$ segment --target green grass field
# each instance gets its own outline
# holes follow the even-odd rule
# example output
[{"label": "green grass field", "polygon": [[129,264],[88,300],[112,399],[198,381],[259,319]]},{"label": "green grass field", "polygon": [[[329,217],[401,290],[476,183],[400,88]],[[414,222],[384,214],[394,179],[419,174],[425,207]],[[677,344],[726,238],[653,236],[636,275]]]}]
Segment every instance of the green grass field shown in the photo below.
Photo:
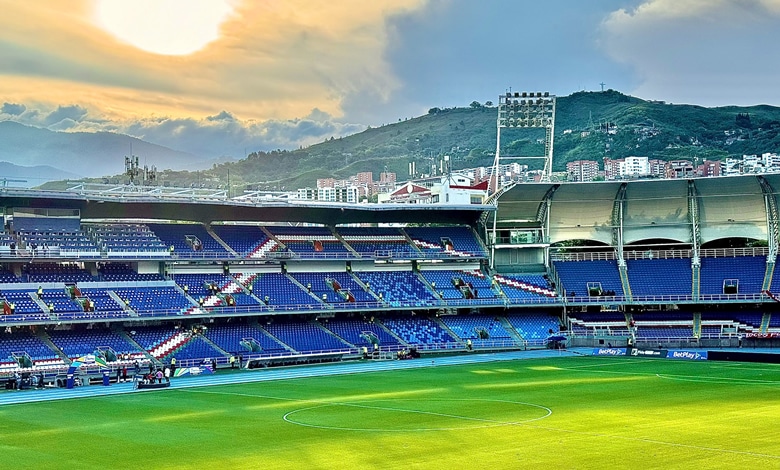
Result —
[{"label": "green grass field", "polygon": [[411,469],[508,468],[780,468],[780,365],[621,358],[563,357],[482,364],[196,388],[0,407],[0,464],[5,468],[171,468]]}]

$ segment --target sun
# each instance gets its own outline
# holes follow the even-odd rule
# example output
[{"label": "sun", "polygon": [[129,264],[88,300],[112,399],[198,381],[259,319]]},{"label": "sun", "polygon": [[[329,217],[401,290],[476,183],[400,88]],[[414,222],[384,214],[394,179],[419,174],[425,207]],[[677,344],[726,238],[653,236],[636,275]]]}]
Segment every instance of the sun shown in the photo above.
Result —
[{"label": "sun", "polygon": [[95,4],[95,19],[98,25],[121,41],[153,54],[182,56],[191,54],[200,50],[220,37],[220,26],[233,11],[230,0],[97,0]]}]

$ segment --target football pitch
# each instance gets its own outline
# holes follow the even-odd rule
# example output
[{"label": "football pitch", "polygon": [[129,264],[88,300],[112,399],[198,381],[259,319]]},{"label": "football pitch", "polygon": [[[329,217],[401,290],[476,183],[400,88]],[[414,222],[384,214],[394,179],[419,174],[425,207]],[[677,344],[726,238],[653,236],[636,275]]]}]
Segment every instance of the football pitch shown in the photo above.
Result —
[{"label": "football pitch", "polygon": [[633,358],[561,357],[342,375],[180,389],[14,405],[0,406],[0,456],[3,468],[107,468],[376,469],[543,468],[780,468],[780,365],[702,361],[696,362]]}]

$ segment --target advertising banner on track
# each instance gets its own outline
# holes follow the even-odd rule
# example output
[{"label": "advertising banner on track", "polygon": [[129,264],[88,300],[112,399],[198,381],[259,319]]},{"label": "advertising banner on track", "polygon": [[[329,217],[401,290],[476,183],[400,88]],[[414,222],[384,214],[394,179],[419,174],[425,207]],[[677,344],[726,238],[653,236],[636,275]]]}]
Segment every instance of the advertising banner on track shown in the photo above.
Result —
[{"label": "advertising banner on track", "polygon": [[694,360],[707,360],[707,351],[676,350],[672,351],[668,351],[667,358],[671,359]]},{"label": "advertising banner on track", "polygon": [[593,350],[592,355],[597,356],[627,356],[627,348],[597,348]]},{"label": "advertising banner on track", "polygon": [[631,348],[629,351],[629,355],[634,356],[649,357],[653,357],[666,358],[668,351],[664,349],[651,349]]}]

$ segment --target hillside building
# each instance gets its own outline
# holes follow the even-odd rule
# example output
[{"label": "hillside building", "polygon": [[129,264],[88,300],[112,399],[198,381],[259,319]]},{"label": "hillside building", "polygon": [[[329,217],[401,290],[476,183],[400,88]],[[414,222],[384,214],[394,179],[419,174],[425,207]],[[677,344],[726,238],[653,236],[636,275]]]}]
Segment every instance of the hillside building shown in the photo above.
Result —
[{"label": "hillside building", "polygon": [[567,181],[572,182],[586,182],[595,180],[599,175],[599,167],[598,162],[591,160],[579,160],[567,163],[566,167],[567,173]]}]

